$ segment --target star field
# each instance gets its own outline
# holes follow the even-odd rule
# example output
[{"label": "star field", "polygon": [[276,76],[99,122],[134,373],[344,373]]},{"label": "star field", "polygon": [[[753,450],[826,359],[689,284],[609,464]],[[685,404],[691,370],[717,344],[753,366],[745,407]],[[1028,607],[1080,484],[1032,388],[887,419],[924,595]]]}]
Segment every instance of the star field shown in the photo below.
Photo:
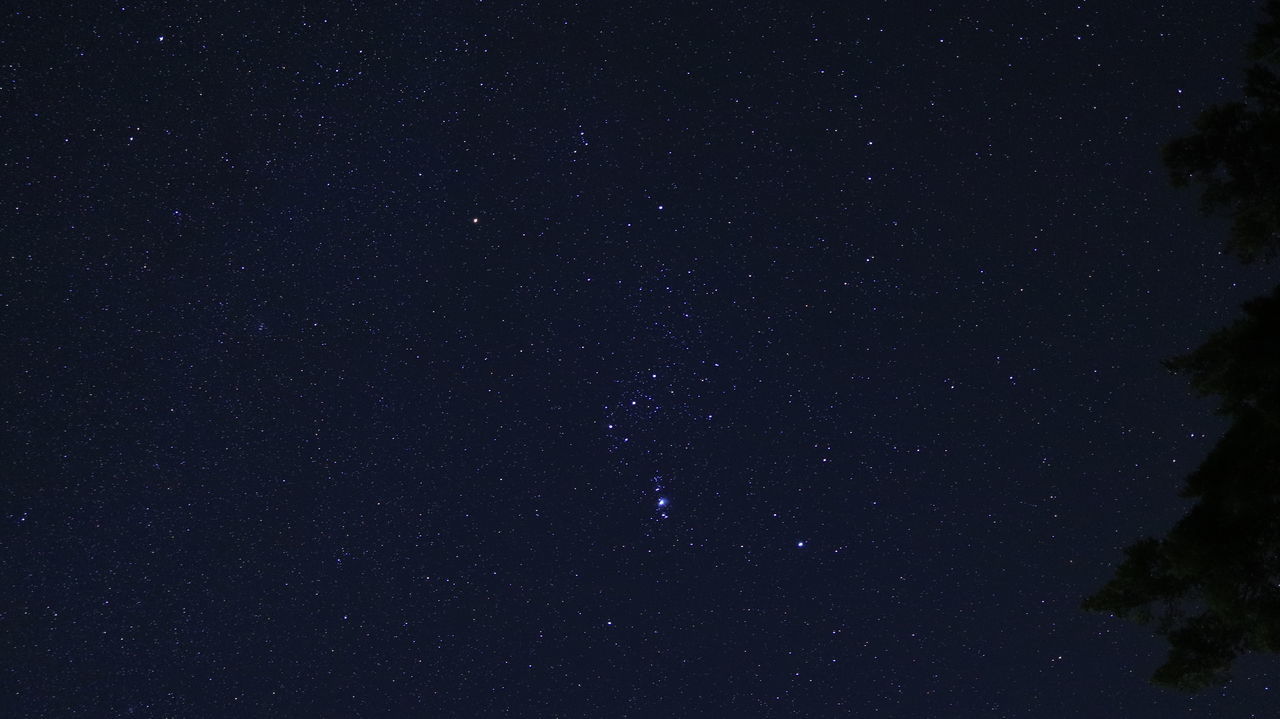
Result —
[{"label": "star field", "polygon": [[0,493],[4,696],[14,716],[393,717],[1270,717],[1276,663],[1252,658],[1224,688],[1190,698],[1145,683],[1162,650],[1140,630],[1077,609],[1136,537],[1163,532],[1185,507],[1176,490],[1224,427],[1159,361],[1192,348],[1269,281],[1218,253],[1225,226],[1196,215],[1194,198],[1167,187],[1158,152],[1208,104],[1236,97],[1257,3],[976,2],[950,7],[888,3],[291,3],[239,9],[206,2],[23,7],[5,12],[0,58],[0,285],[6,378]]}]

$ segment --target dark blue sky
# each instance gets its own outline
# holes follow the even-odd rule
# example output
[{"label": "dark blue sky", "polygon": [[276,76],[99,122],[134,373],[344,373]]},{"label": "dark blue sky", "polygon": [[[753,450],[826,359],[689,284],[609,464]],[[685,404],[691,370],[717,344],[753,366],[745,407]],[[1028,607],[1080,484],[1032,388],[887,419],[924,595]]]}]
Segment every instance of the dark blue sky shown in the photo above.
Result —
[{"label": "dark blue sky", "polygon": [[1197,216],[1195,195],[1168,188],[1158,151],[1210,103],[1238,98],[1245,40],[1258,16],[1257,2],[643,3],[461,3],[154,3],[37,5],[6,13],[0,38],[2,314],[9,380],[3,423],[4,656],[5,702],[21,716],[384,717],[1268,717],[1276,662],[1251,658],[1228,686],[1191,698],[1146,685],[1164,650],[1146,631],[1077,610],[1135,538],[1162,533],[1185,508],[1175,493],[1223,427],[1159,362],[1194,346],[1270,283],[1267,269],[1243,269],[1218,253],[1227,227]]}]

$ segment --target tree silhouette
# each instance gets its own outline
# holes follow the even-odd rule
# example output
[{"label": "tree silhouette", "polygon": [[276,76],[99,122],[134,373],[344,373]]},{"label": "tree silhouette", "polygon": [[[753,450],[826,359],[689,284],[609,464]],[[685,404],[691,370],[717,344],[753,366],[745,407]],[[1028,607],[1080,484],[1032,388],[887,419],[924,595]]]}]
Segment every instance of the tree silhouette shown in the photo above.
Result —
[{"label": "tree silhouette", "polygon": [[1173,184],[1180,187],[1195,184],[1202,186],[1201,205],[1205,213],[1227,215],[1231,220],[1231,233],[1226,248],[1245,262],[1274,257],[1280,248],[1280,79],[1275,71],[1280,57],[1280,0],[1268,0],[1266,19],[1257,27],[1247,55],[1254,63],[1247,72],[1243,101],[1211,106],[1197,118],[1194,134],[1173,140],[1163,149],[1164,160]]},{"label": "tree silhouette", "polygon": [[1084,602],[1085,609],[1110,613],[1155,627],[1170,643],[1169,658],[1152,679],[1160,684],[1193,691],[1224,681],[1233,659],[1245,652],[1280,651],[1280,289],[1267,296],[1245,304],[1246,317],[1218,333],[1196,351],[1166,363],[1172,370],[1187,375],[1198,392],[1219,396],[1222,411],[1233,418],[1231,426],[1196,471],[1188,477],[1183,494],[1198,501],[1162,540],[1147,538],[1129,547],[1125,560],[1105,587]]},{"label": "tree silhouette", "polygon": [[[1187,482],[1183,494],[1197,501],[1164,539],[1146,538],[1129,547],[1112,580],[1082,604],[1088,610],[1109,613],[1151,626],[1170,643],[1168,658],[1152,677],[1155,683],[1192,692],[1227,680],[1234,659],[1249,652],[1280,652],[1280,286],[1269,295],[1244,304],[1244,318],[1215,333],[1194,352],[1165,362],[1169,370],[1187,377],[1196,393],[1219,398],[1218,412],[1230,418],[1231,426]],[[1200,184],[1202,209],[1232,219],[1227,249],[1245,263],[1270,259],[1280,253],[1280,79],[1274,69],[1280,58],[1280,0],[1270,0],[1249,50],[1255,64],[1248,70],[1244,101],[1211,107],[1200,115],[1193,135],[1174,140],[1165,147],[1164,158],[1174,185]]]}]

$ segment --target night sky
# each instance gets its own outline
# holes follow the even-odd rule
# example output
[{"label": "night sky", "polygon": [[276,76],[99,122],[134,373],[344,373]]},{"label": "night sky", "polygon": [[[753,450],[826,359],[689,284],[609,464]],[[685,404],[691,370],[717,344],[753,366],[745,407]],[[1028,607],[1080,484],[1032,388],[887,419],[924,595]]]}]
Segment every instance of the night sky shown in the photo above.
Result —
[{"label": "night sky", "polygon": [[1210,103],[1239,98],[1246,40],[1261,10],[1253,0],[1110,1],[513,3],[490,0],[434,3],[31,3],[5,12],[0,39],[0,323],[5,383],[0,421],[0,715],[18,717],[1228,717],[1273,716],[1280,660],[1242,660],[1232,683],[1193,698],[1146,684],[1165,649],[1147,630],[1078,609],[1138,537],[1162,534],[1188,506],[1176,492],[1225,426],[1161,364],[1238,315],[1238,303],[1271,287],[1272,270],[1242,267],[1219,252],[1228,227],[1197,215],[1195,192],[1169,188],[1158,151]]}]

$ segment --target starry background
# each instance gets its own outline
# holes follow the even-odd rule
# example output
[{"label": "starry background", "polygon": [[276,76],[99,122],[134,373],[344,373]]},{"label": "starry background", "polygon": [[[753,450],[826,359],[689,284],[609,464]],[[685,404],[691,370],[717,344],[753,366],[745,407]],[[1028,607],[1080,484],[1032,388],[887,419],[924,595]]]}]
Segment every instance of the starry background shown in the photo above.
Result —
[{"label": "starry background", "polygon": [[1229,686],[1191,698],[1146,685],[1164,650],[1146,631],[1077,610],[1136,537],[1163,532],[1185,509],[1175,492],[1223,427],[1158,361],[1195,346],[1269,279],[1218,254],[1226,227],[1196,216],[1194,195],[1168,189],[1158,150],[1210,103],[1239,97],[1244,44],[1260,10],[1256,2],[794,2],[510,3],[39,3],[4,11],[0,71],[0,331],[5,347],[0,634],[6,716],[1082,717],[1268,716],[1275,661],[1246,660]]}]

